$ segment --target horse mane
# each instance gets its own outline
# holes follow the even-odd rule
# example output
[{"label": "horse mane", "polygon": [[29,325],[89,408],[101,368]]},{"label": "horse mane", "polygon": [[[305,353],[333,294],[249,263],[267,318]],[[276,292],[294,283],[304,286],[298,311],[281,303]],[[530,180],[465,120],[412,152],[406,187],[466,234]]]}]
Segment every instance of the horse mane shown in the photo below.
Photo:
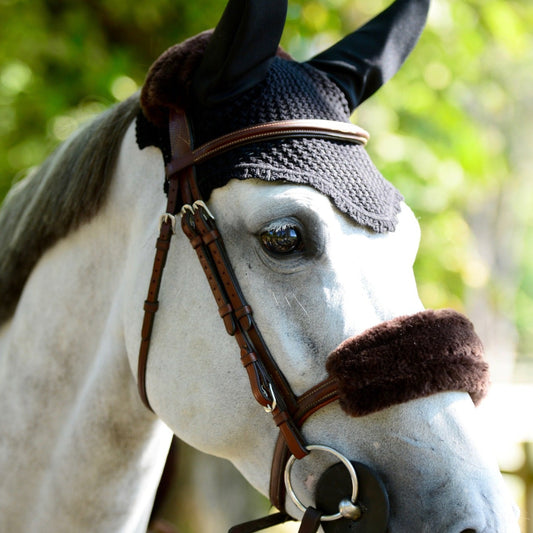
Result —
[{"label": "horse mane", "polygon": [[110,185],[122,139],[127,129],[140,110],[138,93],[100,115],[54,151],[41,166],[12,188],[5,200],[0,211],[0,324],[10,318],[14,311],[23,288],[32,270],[45,251],[70,232],[91,219],[100,209]]}]

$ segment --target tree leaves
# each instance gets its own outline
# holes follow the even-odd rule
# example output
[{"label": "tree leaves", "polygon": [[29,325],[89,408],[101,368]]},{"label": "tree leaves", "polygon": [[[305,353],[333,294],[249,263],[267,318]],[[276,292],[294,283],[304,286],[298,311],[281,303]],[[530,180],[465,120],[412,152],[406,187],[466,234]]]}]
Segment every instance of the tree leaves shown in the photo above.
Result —
[{"label": "tree leaves", "polygon": [[[533,337],[527,318],[533,316],[533,259],[532,198],[529,171],[531,164],[533,58],[532,47],[533,4],[526,0],[433,0],[427,28],[418,46],[399,74],[358,110],[354,119],[372,133],[369,151],[383,174],[401,189],[423,226],[422,248],[416,266],[422,297],[427,307],[460,306],[476,291],[498,292],[497,305],[516,322],[520,335],[520,349],[524,354],[533,352]],[[0,199],[14,181],[39,162],[61,141],[86,120],[142,85],[147,68],[166,47],[216,24],[225,3],[221,0],[153,0],[149,3],[55,0],[0,0]],[[307,59],[364,22],[390,3],[384,0],[291,0],[282,44],[298,59]],[[476,227],[480,214],[485,212],[483,224],[491,230],[482,236]],[[493,252],[485,252],[490,243]],[[505,253],[506,262],[498,260]]]}]

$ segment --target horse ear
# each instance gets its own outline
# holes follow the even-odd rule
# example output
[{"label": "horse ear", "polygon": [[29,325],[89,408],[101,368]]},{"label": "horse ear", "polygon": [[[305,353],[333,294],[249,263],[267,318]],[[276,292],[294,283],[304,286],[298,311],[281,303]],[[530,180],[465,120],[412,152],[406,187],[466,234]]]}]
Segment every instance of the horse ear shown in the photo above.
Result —
[{"label": "horse ear", "polygon": [[429,0],[396,0],[392,5],[359,29],[325,51],[312,58],[308,63],[327,74],[345,93],[352,111],[362,102],[376,91],[397,72],[417,42],[425,24],[429,7]]},{"label": "horse ear", "polygon": [[206,106],[218,104],[234,97],[262,81],[277,50],[285,22],[287,9],[287,0],[229,0],[221,19],[214,32],[200,64],[193,77],[191,88],[191,95],[198,104]]}]

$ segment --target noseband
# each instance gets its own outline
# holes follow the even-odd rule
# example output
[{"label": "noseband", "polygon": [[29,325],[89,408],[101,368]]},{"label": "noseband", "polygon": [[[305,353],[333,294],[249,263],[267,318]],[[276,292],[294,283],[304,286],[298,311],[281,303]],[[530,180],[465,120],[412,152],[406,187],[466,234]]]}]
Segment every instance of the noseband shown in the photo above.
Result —
[{"label": "noseband", "polygon": [[[319,383],[300,396],[296,396],[272,356],[254,320],[252,309],[247,303],[234,273],[214,218],[203,201],[195,179],[194,165],[240,146],[257,142],[290,137],[311,137],[365,144],[369,136],[363,129],[348,123],[323,120],[292,120],[262,124],[231,133],[194,149],[186,116],[183,111],[172,111],[169,121],[169,129],[172,158],[166,166],[168,193],[166,212],[161,218],[160,234],[157,240],[154,264],[147,298],[144,305],[144,316],[138,364],[138,390],[143,403],[151,410],[146,391],[146,368],[152,329],[158,305],[158,295],[171,237],[175,230],[175,216],[180,211],[182,229],[196,252],[209,283],[227,332],[236,339],[240,351],[241,361],[248,375],[253,395],[260,405],[271,414],[280,431],[274,454],[270,488],[270,498],[273,505],[283,511],[286,491],[283,476],[285,466],[292,454],[298,460],[310,453],[300,428],[311,414],[338,398],[337,384],[331,377]],[[251,524],[232,528],[233,533],[257,531],[291,518],[283,512],[278,515],[274,515]],[[315,529],[301,529],[306,532],[316,530],[320,517],[310,517],[313,509],[305,521],[317,523]]]},{"label": "noseband", "polygon": [[[325,120],[293,120],[261,124],[225,135],[197,148],[193,146],[186,115],[183,111],[172,111],[169,120],[169,132],[172,158],[166,167],[168,194],[166,212],[162,215],[152,274],[145,305],[138,365],[138,389],[142,401],[150,409],[146,388],[146,368],[152,329],[158,305],[158,295],[171,237],[175,231],[176,215],[181,213],[181,227],[196,252],[216,302],[227,333],[235,338],[255,399],[271,415],[280,432],[274,449],[269,490],[270,501],[281,512],[231,528],[230,533],[252,533],[291,519],[284,510],[286,494],[304,513],[299,533],[315,533],[322,522],[348,518],[348,526],[362,514],[357,504],[358,482],[353,463],[331,448],[307,443],[301,431],[304,422],[316,411],[336,400],[350,416],[363,416],[395,404],[443,391],[467,391],[476,403],[484,396],[488,385],[488,368],[482,357],[482,346],[468,319],[452,310],[426,311],[407,317],[400,317],[376,326],[359,336],[347,340],[329,355],[327,363],[328,377],[299,396],[295,395],[264,341],[236,277],[214,218],[203,201],[195,177],[195,165],[239,146],[278,138],[311,137],[363,144],[368,140],[368,132],[352,124]],[[326,514],[311,507],[305,508],[291,488],[290,470],[295,460],[303,458],[316,449],[330,453],[339,459],[349,474],[352,495],[340,502],[338,512]],[[358,463],[359,474],[365,476],[367,487],[379,480],[366,466]]]}]

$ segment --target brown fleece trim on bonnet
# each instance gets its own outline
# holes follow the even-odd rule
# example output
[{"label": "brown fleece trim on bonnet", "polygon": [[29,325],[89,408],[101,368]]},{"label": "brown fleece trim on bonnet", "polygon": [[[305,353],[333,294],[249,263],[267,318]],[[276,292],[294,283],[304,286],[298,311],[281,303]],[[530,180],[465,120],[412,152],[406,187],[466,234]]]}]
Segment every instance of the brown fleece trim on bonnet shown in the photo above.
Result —
[{"label": "brown fleece trim on bonnet", "polygon": [[151,66],[142,89],[140,101],[143,112],[148,120],[160,127],[166,126],[168,119],[168,111],[172,108],[185,108],[187,104],[188,93],[192,78],[192,74],[199,64],[214,30],[209,30],[203,32],[167,49]]},{"label": "brown fleece trim on bonnet", "polygon": [[447,309],[437,311],[429,310],[410,316],[396,318],[370,329],[358,336],[348,339],[329,355],[326,365],[328,371],[338,382],[341,407],[351,416],[360,416],[372,413],[390,406],[443,391],[464,391],[469,393],[476,405],[486,395],[489,383],[488,365],[483,358],[483,347],[470,321],[464,316],[452,310]]},{"label": "brown fleece trim on bonnet", "polygon": [[[194,73],[202,59],[207,46],[213,34],[213,30],[207,30],[167,49],[151,66],[142,89],[140,101],[143,112],[146,118],[158,127],[166,127],[168,120],[168,109],[187,109],[189,105],[189,92]],[[279,47],[276,56],[291,60],[291,56]]]}]

